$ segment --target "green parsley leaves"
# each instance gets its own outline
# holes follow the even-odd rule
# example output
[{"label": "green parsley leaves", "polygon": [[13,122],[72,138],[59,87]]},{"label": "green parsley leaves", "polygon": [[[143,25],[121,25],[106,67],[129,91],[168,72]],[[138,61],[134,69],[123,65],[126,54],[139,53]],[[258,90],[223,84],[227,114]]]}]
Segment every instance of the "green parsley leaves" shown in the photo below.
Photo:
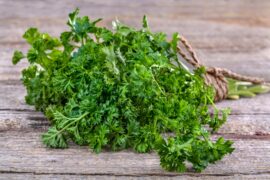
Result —
[{"label": "green parsley leaves", "polygon": [[[228,153],[233,152],[232,142],[220,138],[216,141],[211,140],[211,134],[219,128],[226,120],[228,112],[217,110],[213,104],[214,92],[212,88],[205,85],[203,77],[204,69],[200,68],[190,73],[179,60],[176,51],[178,34],[173,35],[172,41],[168,41],[164,33],[151,33],[146,17],[143,17],[143,27],[139,30],[125,25],[117,21],[113,22],[113,31],[96,25],[100,20],[92,20],[87,17],[78,17],[79,10],[77,9],[69,15],[68,26],[72,29],[61,34],[60,38],[55,38],[45,33],[41,33],[35,28],[30,28],[23,36],[31,47],[25,55],[21,52],[15,51],[12,61],[15,65],[23,58],[27,58],[30,64],[22,73],[22,80],[27,90],[26,102],[45,114],[51,124],[51,128],[42,136],[42,140],[45,145],[52,148],[67,148],[70,140],[79,145],[86,145],[95,152],[101,152],[105,147],[115,151],[130,148],[141,153],[153,151],[159,153],[161,166],[166,170],[182,172],[186,170],[186,162],[192,163],[195,170],[200,171],[207,167],[208,163],[214,163]],[[209,111],[210,105],[214,107],[214,114]]]}]

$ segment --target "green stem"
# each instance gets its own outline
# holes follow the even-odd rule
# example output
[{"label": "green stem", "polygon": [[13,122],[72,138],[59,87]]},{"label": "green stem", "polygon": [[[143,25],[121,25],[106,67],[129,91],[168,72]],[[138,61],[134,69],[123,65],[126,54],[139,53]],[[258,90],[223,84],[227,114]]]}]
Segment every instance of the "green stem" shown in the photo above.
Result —
[{"label": "green stem", "polygon": [[213,106],[215,110],[219,110],[218,109],[212,99],[208,96],[207,97],[207,98],[210,102],[212,106]]},{"label": "green stem", "polygon": [[152,68],[150,68],[151,70],[151,71],[150,71],[154,81],[163,95],[166,96],[165,92],[164,92],[155,78],[153,73],[152,73]]},{"label": "green stem", "polygon": [[49,139],[54,137],[61,133],[65,130],[71,125],[77,122],[89,114],[89,112],[85,113],[81,116],[77,118],[73,119],[75,120],[71,122],[64,127],[55,134],[50,137]]},{"label": "green stem", "polygon": [[178,146],[176,146],[180,149],[182,149],[186,147],[190,146],[193,141],[192,137],[191,139],[190,139],[186,142]]},{"label": "green stem", "polygon": [[213,143],[209,140],[210,139],[206,137],[204,133],[200,134],[202,135],[204,139],[212,149],[213,146]]}]

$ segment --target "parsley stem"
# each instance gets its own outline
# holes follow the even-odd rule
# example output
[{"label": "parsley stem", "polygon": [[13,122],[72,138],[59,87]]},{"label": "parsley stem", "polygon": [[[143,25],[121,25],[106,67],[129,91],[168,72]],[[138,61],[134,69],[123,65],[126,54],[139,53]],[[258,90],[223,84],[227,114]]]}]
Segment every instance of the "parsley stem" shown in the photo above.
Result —
[{"label": "parsley stem", "polygon": [[151,71],[150,71],[154,81],[163,95],[166,96],[165,92],[164,92],[155,78],[154,74],[152,73],[152,69],[151,67]]},{"label": "parsley stem", "polygon": [[81,116],[77,118],[73,119],[75,120],[71,122],[64,127],[55,134],[50,137],[49,139],[52,138],[61,133],[65,130],[71,125],[79,121],[83,118],[89,114],[89,112],[88,112],[86,113],[85,113]]},{"label": "parsley stem", "polygon": [[174,61],[177,63],[178,67],[178,68],[182,68],[182,66],[178,59],[178,58]]},{"label": "parsley stem", "polygon": [[207,98],[210,102],[212,106],[213,106],[215,110],[218,110],[217,106],[215,104],[212,99],[208,96],[207,97]]},{"label": "parsley stem", "polygon": [[191,139],[190,139],[186,142],[178,146],[179,149],[182,149],[186,147],[190,146],[193,141],[192,137]]}]

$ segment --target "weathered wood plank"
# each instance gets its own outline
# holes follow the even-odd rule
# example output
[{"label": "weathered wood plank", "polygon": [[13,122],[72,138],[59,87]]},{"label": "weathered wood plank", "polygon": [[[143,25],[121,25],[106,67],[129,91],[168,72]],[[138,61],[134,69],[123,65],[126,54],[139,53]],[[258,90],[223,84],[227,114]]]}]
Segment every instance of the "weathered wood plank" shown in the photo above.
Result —
[{"label": "weathered wood plank", "polygon": [[11,131],[9,130],[24,131],[43,130],[48,129],[49,125],[49,122],[44,116],[41,112],[29,111],[15,111],[10,110],[6,111],[0,111],[0,131]]},{"label": "weathered wood plank", "polygon": [[44,174],[22,173],[1,173],[0,180],[22,180],[29,179],[50,180],[57,180],[59,179],[74,180],[78,179],[83,180],[112,180],[110,179],[117,180],[132,180],[136,179],[145,180],[195,180],[236,180],[234,179],[241,180],[252,180],[256,179],[265,180],[269,180],[270,178],[270,174],[266,174],[246,175],[237,174],[235,175],[228,175],[224,176],[214,175],[206,175],[202,176],[192,175],[184,175],[166,176],[168,175],[160,176],[127,176],[105,175],[81,175],[49,174]]},{"label": "weathered wood plank", "polygon": [[[262,115],[246,115],[230,115],[226,123],[222,126],[218,133],[225,135],[230,134],[238,136],[244,135],[253,136],[253,135],[257,136],[265,136],[270,135],[270,114],[266,115],[262,114]],[[49,121],[46,119],[42,113],[33,111],[22,111],[7,110],[3,111],[0,111],[0,132],[3,131],[42,131],[48,129],[49,125]]]},{"label": "weathered wood plank", "polygon": [[[19,173],[25,173],[23,172],[41,174],[45,173],[52,174],[96,175],[100,174],[105,175],[125,175],[138,176],[153,175],[157,176],[162,175],[179,175],[178,173],[166,172],[160,168],[158,156],[154,153],[144,154],[138,154],[127,150],[118,152],[104,152],[97,154],[90,152],[87,147],[72,146],[68,149],[63,150],[55,149],[47,149],[40,143],[40,132],[19,132],[9,131],[9,132],[0,132],[0,153],[5,155],[1,157],[0,166],[0,172]],[[269,139],[261,140],[255,140],[249,139],[245,140],[237,139],[233,139],[235,142],[234,147],[236,148],[235,152],[225,158],[217,163],[208,167],[201,175],[227,175],[244,174],[246,175],[270,173],[269,169],[270,165],[270,143]],[[183,174],[181,175],[200,175],[191,173]]]},{"label": "weathered wood plank", "polygon": [[233,115],[229,116],[227,121],[218,131],[218,133],[227,134],[247,135],[270,135],[270,115],[252,115],[248,114],[250,115]]},{"label": "weathered wood plank", "polygon": [[[247,27],[261,27],[268,28],[270,23],[269,18],[269,9],[270,5],[269,1],[265,0],[260,1],[260,3],[254,3],[254,1],[233,0],[227,1],[223,0],[215,2],[208,0],[202,2],[197,0],[188,2],[184,1],[162,0],[155,1],[151,0],[143,1],[144,0],[130,2],[128,3],[124,0],[113,1],[101,0],[97,2],[93,0],[83,1],[69,1],[56,2],[52,0],[36,1],[31,0],[25,1],[15,0],[7,2],[5,0],[1,0],[0,15],[0,19],[3,21],[9,21],[10,26],[28,27],[30,25],[44,25],[44,21],[50,22],[47,29],[53,29],[48,27],[57,24],[63,20],[66,20],[66,15],[76,7],[80,7],[82,15],[89,15],[94,18],[99,17],[114,19],[115,17],[124,18],[125,20],[133,23],[139,25],[138,20],[133,20],[136,18],[141,17],[146,14],[152,19],[164,21],[162,24],[156,23],[155,25],[158,29],[171,27],[163,23],[174,21],[181,23],[183,22],[202,21],[206,23],[209,22],[228,25],[235,25]],[[200,32],[199,29],[194,29],[189,32]],[[4,27],[5,32],[9,34],[8,31],[9,27]],[[55,4],[52,9],[51,4]],[[17,29],[13,28],[11,32]],[[208,33],[204,31],[200,33]],[[10,9],[14,10],[11,13]],[[221,27],[219,30],[223,31]]]},{"label": "weathered wood plank", "polygon": [[9,109],[14,110],[14,109],[19,110],[33,110],[34,108],[29,106],[25,104],[24,96],[26,95],[26,91],[21,82],[17,81],[8,81],[4,82],[0,82],[0,109],[4,109],[9,110]]},{"label": "weathered wood plank", "polygon": [[221,102],[217,103],[217,107],[222,108],[230,108],[232,114],[240,115],[241,114],[251,114],[249,115],[256,114],[269,114],[270,112],[270,93],[265,94],[257,95],[256,97],[252,98],[242,98],[238,100],[225,100]]},{"label": "weathered wood plank", "polygon": [[[11,60],[12,60],[13,51],[16,49],[23,50],[21,51],[25,52],[27,51],[27,47],[26,45],[20,46],[22,45],[16,46],[18,45],[0,45],[0,81],[6,80],[9,81],[15,80],[19,80],[21,76],[21,72],[26,66],[27,68],[28,63],[25,61],[20,62],[20,63],[15,66],[13,65]],[[1,29],[0,31],[1,33]]]},{"label": "weathered wood plank", "polygon": [[[23,41],[21,37],[24,32],[28,27],[33,26],[39,27],[43,31],[56,35],[67,29],[65,23],[67,19],[67,14],[76,7],[80,7],[82,15],[88,15],[94,18],[103,17],[105,21],[100,24],[109,27],[111,26],[111,21],[116,17],[128,24],[139,27],[141,23],[141,17],[145,14],[149,15],[150,25],[154,31],[163,31],[169,34],[175,32],[179,32],[187,37],[198,52],[201,58],[207,65],[224,67],[243,74],[263,77],[270,81],[270,62],[270,42],[269,38],[270,32],[270,5],[269,1],[265,0],[255,3],[252,1],[245,1],[241,0],[229,1],[222,0],[214,3],[209,0],[203,2],[194,0],[190,2],[180,1],[167,1],[163,0],[153,1],[136,1],[127,3],[123,0],[113,1],[73,1],[68,3],[56,2],[52,0],[38,1],[21,1],[17,0],[13,1],[8,1],[0,0],[0,33],[1,55],[2,62],[9,62],[8,66],[0,68],[0,79],[16,79],[20,76],[18,69],[11,68],[10,60],[13,48],[20,46]],[[50,4],[54,4],[53,9]],[[12,14],[10,10],[12,7]]]}]

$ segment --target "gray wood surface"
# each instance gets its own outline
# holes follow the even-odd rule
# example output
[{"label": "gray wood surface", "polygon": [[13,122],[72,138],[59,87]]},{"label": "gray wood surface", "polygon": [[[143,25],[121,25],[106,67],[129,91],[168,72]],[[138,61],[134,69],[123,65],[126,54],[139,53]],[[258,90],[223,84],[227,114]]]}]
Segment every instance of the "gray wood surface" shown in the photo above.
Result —
[{"label": "gray wood surface", "polygon": [[214,138],[222,135],[235,141],[235,152],[227,156],[221,161],[208,167],[203,173],[188,172],[183,174],[166,172],[160,168],[158,156],[154,153],[146,154],[137,154],[130,150],[115,152],[103,152],[98,155],[89,151],[87,147],[79,147],[72,144],[69,149],[63,150],[48,149],[40,142],[40,136],[49,126],[48,122],[42,113],[35,111],[33,107],[26,105],[24,101],[25,90],[20,81],[20,71],[28,65],[24,61],[15,66],[11,64],[12,53],[16,48],[26,52],[28,47],[21,37],[25,30],[31,26],[37,27],[41,30],[57,36],[66,29],[67,14],[76,7],[80,7],[82,15],[87,15],[93,18],[103,17],[104,21],[99,25],[110,27],[111,21],[116,17],[129,25],[140,26],[142,16],[146,14],[150,22],[151,29],[155,31],[165,31],[169,36],[174,32],[178,32],[186,37],[196,50],[202,62],[209,66],[216,66],[228,68],[239,73],[258,76],[270,81],[270,1],[266,0],[255,1],[251,0],[225,0],[215,1],[207,0],[203,1],[197,0],[186,1],[182,0],[177,1],[171,0],[139,0],[135,1],[119,0],[82,0],[78,1],[64,0],[60,1],[50,0],[37,1],[31,0],[0,0],[0,179],[116,179],[199,179],[270,179],[270,94],[261,95],[251,99],[243,99],[236,101],[224,101],[218,104],[219,108],[231,107],[232,114],[226,123],[218,132]]},{"label": "gray wood surface", "polygon": [[[40,174],[67,174],[102,175],[124,175],[145,176],[149,175],[172,176],[176,176],[180,173],[166,172],[160,168],[159,162],[159,158],[155,153],[141,154],[135,153],[129,150],[117,152],[104,151],[99,154],[92,153],[87,147],[79,147],[76,145],[71,145],[69,149],[47,149],[40,141],[40,131],[32,131],[5,131],[0,133],[0,154],[4,154],[6,155],[1,157],[0,168],[3,172],[23,173],[24,172]],[[270,142],[267,137],[258,139],[259,138],[249,137],[246,139],[236,136],[228,137],[226,138],[234,140],[234,146],[236,149],[231,155],[227,156],[221,161],[213,165],[209,165],[207,169],[200,174],[196,174],[197,176],[202,175],[224,175],[228,176],[238,174],[268,174],[270,165]],[[189,174],[194,175],[194,173],[185,173],[185,176]]]}]

